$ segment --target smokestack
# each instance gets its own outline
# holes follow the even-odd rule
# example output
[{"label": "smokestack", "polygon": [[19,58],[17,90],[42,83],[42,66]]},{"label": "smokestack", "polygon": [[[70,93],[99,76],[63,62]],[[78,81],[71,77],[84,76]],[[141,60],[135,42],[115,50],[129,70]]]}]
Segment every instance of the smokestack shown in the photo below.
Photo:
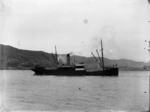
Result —
[{"label": "smokestack", "polygon": [[67,65],[70,65],[70,54],[67,54]]}]

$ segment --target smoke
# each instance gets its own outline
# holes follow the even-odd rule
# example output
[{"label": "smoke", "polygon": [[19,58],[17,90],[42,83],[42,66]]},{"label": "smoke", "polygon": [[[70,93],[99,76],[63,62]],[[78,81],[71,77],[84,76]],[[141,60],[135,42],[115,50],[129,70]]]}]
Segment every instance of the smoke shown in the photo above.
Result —
[{"label": "smoke", "polygon": [[91,50],[96,49],[100,49],[101,45],[101,39],[104,41],[103,46],[105,42],[109,40],[113,37],[115,37],[115,27],[111,25],[106,25],[104,26],[96,33],[95,34],[91,39],[90,41],[91,45],[90,43],[90,48]]},{"label": "smoke", "polygon": [[68,53],[71,55],[69,56],[72,56],[76,53],[73,52]]},{"label": "smoke", "polygon": [[[72,52],[69,52],[70,56],[78,55],[79,56],[86,56],[83,51],[82,48],[81,50]],[[90,54],[90,53],[89,52],[89,54]]]},{"label": "smoke", "polygon": [[80,55],[80,52],[78,51],[71,51],[70,53],[69,51],[70,56],[79,55]]},{"label": "smoke", "polygon": [[97,36],[96,36],[92,38],[91,43],[93,45],[90,46],[92,50],[93,49],[98,49],[100,46],[100,40],[101,38]]},{"label": "smoke", "polygon": [[104,53],[104,57],[108,58],[109,57],[111,59],[117,59],[121,57],[119,56],[121,56],[125,53],[122,53],[120,46],[121,44],[119,43],[123,41],[123,39],[118,37],[117,33],[117,29],[116,26],[112,25],[108,25],[103,27],[102,27],[97,34],[94,34],[96,35],[92,37],[90,41],[90,51],[96,53],[96,48],[100,53],[101,47],[101,38],[103,42]]}]

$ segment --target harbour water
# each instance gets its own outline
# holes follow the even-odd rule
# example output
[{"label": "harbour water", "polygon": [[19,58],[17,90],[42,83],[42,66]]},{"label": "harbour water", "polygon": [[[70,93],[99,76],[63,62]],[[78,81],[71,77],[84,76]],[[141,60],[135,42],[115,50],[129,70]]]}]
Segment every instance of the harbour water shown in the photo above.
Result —
[{"label": "harbour water", "polygon": [[145,71],[119,71],[119,77],[96,77],[92,76],[86,77],[68,77],[64,76],[60,77],[54,76],[34,76],[32,71],[28,70],[0,70],[0,108],[4,110],[21,111],[82,111],[91,112],[95,111],[110,112],[131,112],[129,111],[142,112],[148,110],[149,104],[149,73]]}]

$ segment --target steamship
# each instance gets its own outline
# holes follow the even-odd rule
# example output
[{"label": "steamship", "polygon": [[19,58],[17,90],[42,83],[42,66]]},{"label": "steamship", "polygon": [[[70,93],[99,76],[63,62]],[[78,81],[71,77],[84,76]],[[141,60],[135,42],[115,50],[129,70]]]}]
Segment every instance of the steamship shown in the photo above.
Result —
[{"label": "steamship", "polygon": [[[117,65],[112,67],[108,67],[104,66],[103,48],[102,40],[101,41],[101,55],[102,55],[100,58],[98,50],[96,50],[98,57],[98,58],[92,53],[91,53],[99,65],[101,69],[102,70],[93,71],[89,71],[85,69],[85,64],[83,63],[75,63],[75,61],[73,65],[69,64],[71,63],[70,60],[70,54],[62,55],[58,55],[57,53],[56,46],[55,49],[55,55],[53,55],[53,57],[55,61],[56,67],[52,69],[45,68],[40,66],[36,66],[31,70],[35,72],[35,75],[46,75],[63,76],[118,76],[118,71],[119,69]],[[63,61],[63,65],[62,63]]]}]

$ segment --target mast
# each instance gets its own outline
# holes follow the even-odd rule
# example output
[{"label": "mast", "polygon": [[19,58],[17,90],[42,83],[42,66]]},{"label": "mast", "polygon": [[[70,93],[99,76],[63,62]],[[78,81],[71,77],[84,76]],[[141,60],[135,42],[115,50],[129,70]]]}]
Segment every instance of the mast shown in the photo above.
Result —
[{"label": "mast", "polygon": [[101,47],[102,59],[102,65],[104,71],[104,60],[103,51],[103,47],[102,38],[101,40]]},{"label": "mast", "polygon": [[57,66],[58,64],[58,60],[57,49],[55,45],[55,49],[56,61]]}]

